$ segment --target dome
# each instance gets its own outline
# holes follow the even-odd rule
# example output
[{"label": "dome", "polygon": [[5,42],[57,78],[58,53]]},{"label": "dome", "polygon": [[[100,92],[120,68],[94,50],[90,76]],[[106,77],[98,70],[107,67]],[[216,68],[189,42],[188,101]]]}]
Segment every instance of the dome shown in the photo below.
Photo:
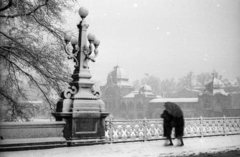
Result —
[{"label": "dome", "polygon": [[212,82],[213,84],[213,88],[215,89],[219,89],[223,87],[223,85],[222,81],[214,77]]},{"label": "dome", "polygon": [[116,77],[118,79],[124,79],[128,80],[129,79],[127,74],[124,69],[118,66],[115,66],[113,70],[108,74],[108,79],[111,77]]},{"label": "dome", "polygon": [[143,85],[140,87],[138,96],[143,95],[146,97],[148,97],[151,98],[149,97],[154,98],[159,97],[161,96],[156,96],[158,95],[152,93],[152,89],[149,85],[145,84],[146,85]]},{"label": "dome", "polygon": [[124,69],[118,66],[115,66],[113,70],[109,73],[107,78],[108,82],[110,81],[118,85],[119,86],[129,86],[130,88],[130,83],[128,82],[129,78],[127,74]]},{"label": "dome", "polygon": [[206,84],[206,86],[212,89],[219,89],[223,88],[223,84],[221,80],[220,80],[215,77],[214,76],[210,82]]},{"label": "dome", "polygon": [[150,86],[146,84],[144,85],[142,85],[139,90],[143,92],[143,93],[148,92],[152,92],[152,90]]},{"label": "dome", "polygon": [[207,84],[206,85],[206,91],[207,91],[213,94],[220,93],[226,95],[228,94],[224,91],[223,86],[224,86],[221,80],[220,80],[213,75],[212,81]]}]

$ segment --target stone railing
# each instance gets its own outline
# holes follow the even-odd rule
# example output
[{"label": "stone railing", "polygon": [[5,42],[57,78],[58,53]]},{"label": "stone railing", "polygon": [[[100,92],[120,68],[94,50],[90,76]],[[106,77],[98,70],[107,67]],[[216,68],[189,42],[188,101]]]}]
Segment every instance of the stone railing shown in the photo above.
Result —
[{"label": "stone railing", "polygon": [[[143,141],[155,140],[164,139],[163,134],[163,123],[162,119],[144,119],[142,120],[114,120],[106,121],[106,130],[105,135],[108,143],[124,142]],[[216,117],[206,118],[200,117],[198,118],[185,118],[185,124],[184,137],[195,137],[214,136],[221,135],[240,134],[240,117]]]},{"label": "stone railing", "polygon": [[22,149],[37,147],[35,148],[46,147],[59,146],[66,145],[66,140],[63,136],[63,130],[65,126],[66,122],[1,122],[0,125],[0,150],[9,150],[18,148],[19,149],[24,148]]}]

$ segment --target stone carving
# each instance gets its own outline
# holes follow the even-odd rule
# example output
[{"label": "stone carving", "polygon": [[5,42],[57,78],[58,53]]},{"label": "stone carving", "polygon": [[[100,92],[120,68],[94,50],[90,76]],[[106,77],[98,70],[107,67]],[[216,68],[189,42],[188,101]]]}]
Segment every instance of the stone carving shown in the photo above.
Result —
[{"label": "stone carving", "polygon": [[66,99],[70,99],[72,95],[76,94],[78,90],[77,89],[75,86],[69,86],[67,90],[64,91],[64,96]]}]

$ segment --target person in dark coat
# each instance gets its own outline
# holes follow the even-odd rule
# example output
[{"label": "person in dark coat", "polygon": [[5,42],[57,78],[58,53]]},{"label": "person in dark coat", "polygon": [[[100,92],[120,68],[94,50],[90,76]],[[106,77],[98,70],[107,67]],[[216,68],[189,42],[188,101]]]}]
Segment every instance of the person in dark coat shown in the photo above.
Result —
[{"label": "person in dark coat", "polygon": [[167,142],[169,140],[170,143],[166,145],[172,146],[173,145],[171,137],[172,129],[173,128],[171,123],[173,120],[173,116],[170,114],[169,114],[167,110],[164,110],[162,114],[161,113],[161,118],[163,118],[163,136],[166,137]]},{"label": "person in dark coat", "polygon": [[173,124],[175,128],[175,137],[181,142],[179,146],[183,146],[184,145],[183,140],[183,138],[182,138],[184,134],[184,117],[182,116],[180,117],[174,117],[173,120]]},{"label": "person in dark coat", "polygon": [[183,140],[183,138],[182,138],[184,134],[184,118],[183,113],[181,109],[177,104],[170,102],[166,102],[164,106],[165,106],[166,109],[169,113],[170,114],[174,117],[171,123],[173,125],[171,126],[175,128],[175,138],[179,139],[180,143],[181,142],[179,146],[183,146],[184,145]]}]

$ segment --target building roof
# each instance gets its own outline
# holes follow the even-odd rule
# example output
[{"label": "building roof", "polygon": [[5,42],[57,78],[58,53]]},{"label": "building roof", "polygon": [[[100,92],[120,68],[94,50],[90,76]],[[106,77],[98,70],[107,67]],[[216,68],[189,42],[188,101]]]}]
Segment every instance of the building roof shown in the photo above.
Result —
[{"label": "building roof", "polygon": [[137,91],[133,91],[128,94],[122,97],[125,98],[134,98],[134,95],[140,93]]},{"label": "building roof", "polygon": [[198,98],[156,98],[158,99],[154,99],[149,102],[151,103],[158,103],[173,102],[198,102]]}]

